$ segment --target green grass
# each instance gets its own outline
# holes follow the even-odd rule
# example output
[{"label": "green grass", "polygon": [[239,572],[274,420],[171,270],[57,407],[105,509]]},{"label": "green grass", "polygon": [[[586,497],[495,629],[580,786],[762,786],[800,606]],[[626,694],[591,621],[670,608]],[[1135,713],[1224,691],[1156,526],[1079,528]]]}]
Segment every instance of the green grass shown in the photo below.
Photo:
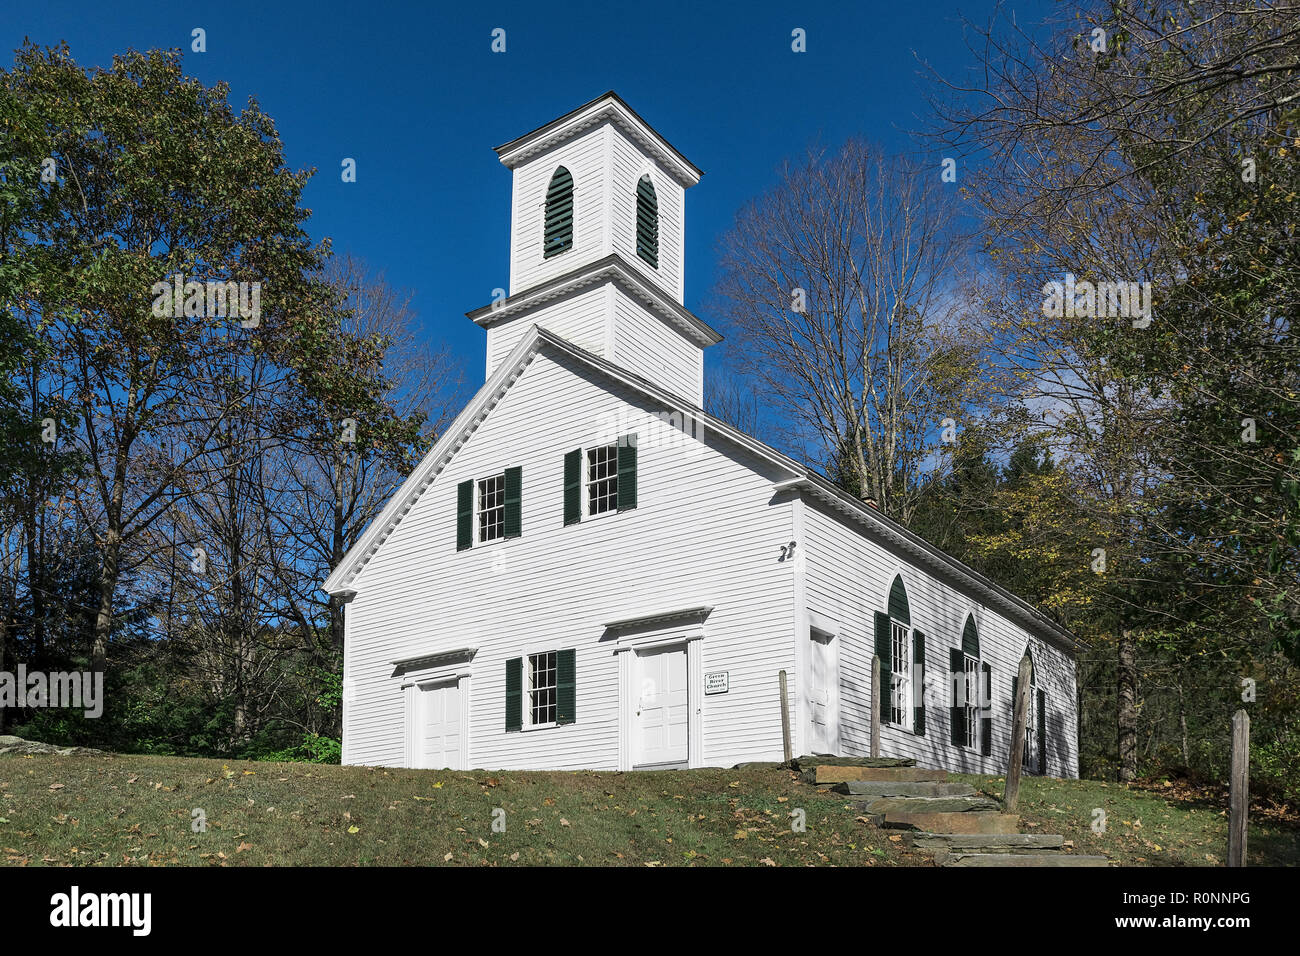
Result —
[{"label": "green grass", "polygon": [[[910,851],[863,822],[835,794],[818,794],[781,769],[635,773],[444,772],[138,756],[4,757],[0,760],[0,846],[7,864],[134,865],[532,865],[890,865],[928,863],[927,855]],[[793,832],[790,812],[797,807],[806,813],[806,832]],[[206,813],[207,833],[191,832],[192,810]],[[493,809],[504,809],[506,832],[493,832]]]},{"label": "green grass", "polygon": [[[1107,855],[1114,863],[1127,866],[1223,866],[1227,848],[1227,797],[1223,789],[1161,793],[1158,787],[1141,788],[1092,780],[1022,777],[1018,809],[1022,832],[1057,833],[1074,842],[1075,853]],[[1247,841],[1249,865],[1300,866],[1300,827],[1276,813],[1266,814],[1253,810]],[[963,780],[1000,800],[1005,779],[953,774],[954,779]],[[1105,811],[1105,832],[1095,833],[1092,825],[1098,809]]]},{"label": "green grass", "polygon": [[[929,854],[906,850],[896,835],[871,827],[835,793],[819,792],[780,768],[649,772],[442,772],[122,755],[35,756],[0,756],[0,850],[7,865],[618,865],[931,865]],[[1027,778],[1022,785],[1022,814],[1027,832],[1058,832],[1075,841],[1076,852],[1102,852],[1125,864],[1210,865],[1223,859],[1227,821],[1216,808],[1169,803],[1157,795],[1104,784]],[[1251,831],[1252,862],[1296,863],[1296,831],[1279,825]],[[1107,833],[1095,836],[1088,827],[1095,805],[1108,810]],[[791,810],[805,813],[806,832],[793,831]],[[192,831],[194,809],[206,815],[207,832]],[[493,831],[494,809],[505,810],[505,832]],[[998,793],[1000,780],[964,778]]]}]

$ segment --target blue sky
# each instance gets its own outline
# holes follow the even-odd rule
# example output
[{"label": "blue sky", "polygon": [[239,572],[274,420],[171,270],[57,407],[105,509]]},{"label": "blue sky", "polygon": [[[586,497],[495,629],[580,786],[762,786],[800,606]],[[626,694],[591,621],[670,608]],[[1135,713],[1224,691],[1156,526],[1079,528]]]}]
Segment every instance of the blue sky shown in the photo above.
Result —
[{"label": "blue sky", "polygon": [[[777,165],[816,141],[832,145],[859,134],[896,151],[909,148],[907,132],[924,124],[932,81],[922,73],[921,59],[956,77],[973,66],[960,17],[983,23],[994,9],[990,0],[963,5],[860,2],[639,3],[577,2],[472,3],[298,2],[63,2],[7,4],[0,30],[9,51],[28,37],[45,46],[65,39],[82,66],[104,65],[125,48],[182,47],[186,72],[209,84],[225,80],[237,108],[253,96],[277,123],[290,167],[318,169],[305,191],[311,233],[383,270],[391,284],[414,291],[413,304],[430,339],[447,343],[471,387],[481,378],[484,333],[463,314],[490,301],[492,288],[507,286],[510,176],[491,149],[613,88],[706,174],[687,195],[686,305],[711,320],[703,304],[714,281],[715,244],[744,202],[771,185]],[[1012,5],[1022,21],[1038,20],[1049,5],[1028,0]],[[357,159],[357,183],[343,184],[339,174],[343,157]],[[206,30],[207,53],[189,53],[192,28]],[[507,30],[507,53],[490,52],[491,31]],[[807,53],[791,52],[791,30],[806,30]]]}]

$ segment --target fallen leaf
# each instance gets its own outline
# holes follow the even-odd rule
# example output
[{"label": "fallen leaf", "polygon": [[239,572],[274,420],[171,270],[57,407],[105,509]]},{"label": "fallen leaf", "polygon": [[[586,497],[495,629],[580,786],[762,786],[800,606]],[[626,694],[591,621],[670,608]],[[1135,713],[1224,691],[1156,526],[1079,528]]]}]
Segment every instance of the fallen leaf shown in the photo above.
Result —
[{"label": "fallen leaf", "polygon": [[359,832],[359,827],[353,825],[348,828],[348,833],[353,834]]}]

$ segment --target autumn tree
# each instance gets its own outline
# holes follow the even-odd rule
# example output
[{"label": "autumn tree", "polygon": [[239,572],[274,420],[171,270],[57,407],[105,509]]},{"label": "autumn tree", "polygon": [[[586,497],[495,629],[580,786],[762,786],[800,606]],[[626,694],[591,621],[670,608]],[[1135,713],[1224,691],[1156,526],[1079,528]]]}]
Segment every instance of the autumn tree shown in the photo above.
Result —
[{"label": "autumn tree", "polygon": [[786,163],[775,187],[743,208],[722,243],[717,305],[736,344],[737,366],[788,429],[784,440],[843,470],[843,483],[901,521],[910,519],[937,458],[944,418],[959,427],[991,390],[982,382],[976,325],[962,320],[965,302],[958,279],[963,240],[954,226],[954,208],[936,171],[917,169],[855,139],[836,151],[814,151],[801,163]]}]

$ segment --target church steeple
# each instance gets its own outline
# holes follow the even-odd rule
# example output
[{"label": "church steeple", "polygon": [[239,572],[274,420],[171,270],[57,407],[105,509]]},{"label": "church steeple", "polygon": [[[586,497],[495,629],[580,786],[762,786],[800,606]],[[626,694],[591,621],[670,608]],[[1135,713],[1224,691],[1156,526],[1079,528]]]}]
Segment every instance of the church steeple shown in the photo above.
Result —
[{"label": "church steeple", "polygon": [[532,323],[543,327],[694,402],[702,405],[702,348],[721,340],[718,334],[684,308],[685,190],[699,181],[702,173],[612,91],[496,149],[501,162],[513,171],[509,298],[469,314],[488,330],[488,376]]}]

